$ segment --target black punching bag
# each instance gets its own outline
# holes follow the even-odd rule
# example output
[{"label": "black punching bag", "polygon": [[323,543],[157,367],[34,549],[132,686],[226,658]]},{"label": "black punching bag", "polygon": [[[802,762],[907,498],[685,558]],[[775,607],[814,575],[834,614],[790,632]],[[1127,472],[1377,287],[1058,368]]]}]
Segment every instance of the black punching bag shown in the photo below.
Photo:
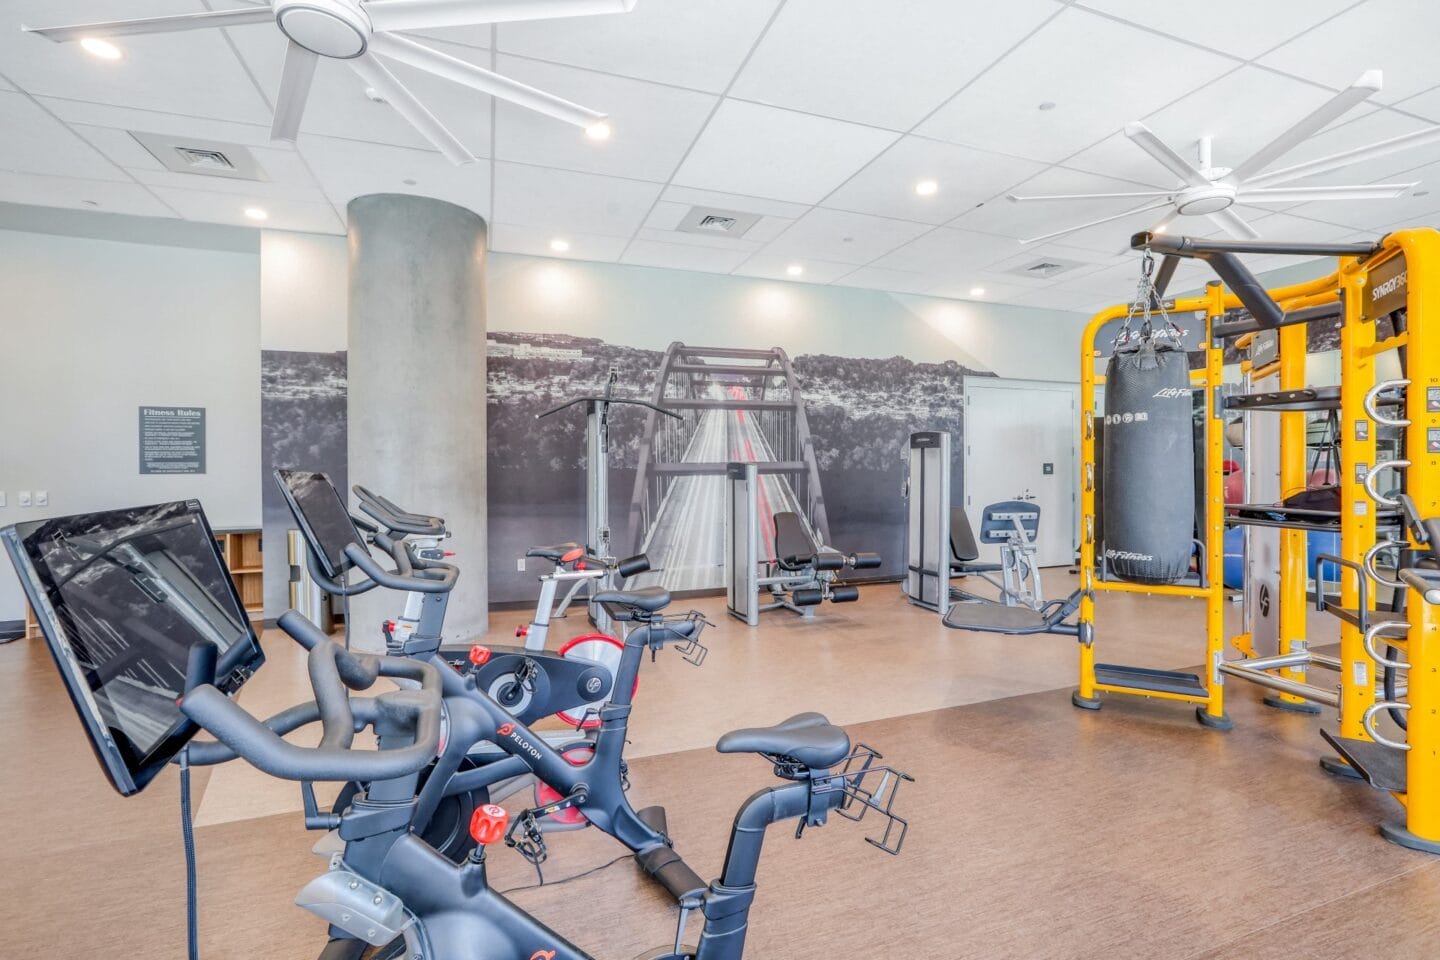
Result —
[{"label": "black punching bag", "polygon": [[1165,338],[1146,337],[1116,349],[1107,366],[1103,441],[1101,498],[1104,521],[1104,552],[1109,573],[1121,579],[1140,583],[1163,584],[1176,582],[1189,574],[1194,526],[1194,455],[1188,354],[1181,344]]}]

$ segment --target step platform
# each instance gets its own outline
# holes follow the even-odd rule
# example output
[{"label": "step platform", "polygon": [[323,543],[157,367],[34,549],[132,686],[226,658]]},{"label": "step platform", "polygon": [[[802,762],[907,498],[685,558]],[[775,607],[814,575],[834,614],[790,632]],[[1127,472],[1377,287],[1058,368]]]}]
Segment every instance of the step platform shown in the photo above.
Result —
[{"label": "step platform", "polygon": [[1160,670],[1113,664],[1096,663],[1095,668],[1096,684],[1125,688],[1138,691],[1174,694],[1204,698],[1209,695],[1204,682],[1200,676],[1189,673]]},{"label": "step platform", "polygon": [[1368,740],[1345,738],[1326,730],[1321,730],[1321,735],[1360,776],[1374,788],[1393,793],[1405,793],[1407,789],[1407,769],[1405,752]]}]

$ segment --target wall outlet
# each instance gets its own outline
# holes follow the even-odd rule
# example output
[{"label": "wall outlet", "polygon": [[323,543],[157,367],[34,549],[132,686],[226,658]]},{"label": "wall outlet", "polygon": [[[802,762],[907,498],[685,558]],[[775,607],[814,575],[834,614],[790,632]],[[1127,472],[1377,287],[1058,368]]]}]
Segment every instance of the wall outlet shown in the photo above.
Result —
[{"label": "wall outlet", "polygon": [[526,571],[526,559],[523,557],[517,558],[516,567],[517,571],[522,573]]},{"label": "wall outlet", "polygon": [[44,507],[49,505],[48,491],[44,490],[37,490],[34,494],[34,504],[38,507]]},{"label": "wall outlet", "polygon": [[4,508],[7,504],[5,491],[0,491],[0,508]]},{"label": "wall outlet", "polygon": [[31,493],[28,491],[18,491],[17,498],[17,505],[22,508],[31,507]]}]

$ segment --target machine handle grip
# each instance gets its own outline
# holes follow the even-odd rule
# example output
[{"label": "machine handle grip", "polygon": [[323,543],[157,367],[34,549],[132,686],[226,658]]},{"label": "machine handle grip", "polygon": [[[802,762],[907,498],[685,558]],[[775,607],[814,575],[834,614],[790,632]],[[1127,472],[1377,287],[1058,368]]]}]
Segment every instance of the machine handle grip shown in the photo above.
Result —
[{"label": "machine handle grip", "polygon": [[616,566],[616,572],[622,578],[628,578],[651,570],[651,565],[648,556],[644,554],[639,554],[619,561]]},{"label": "machine handle grip", "polygon": [[[446,564],[438,577],[415,575],[409,568],[408,557],[399,573],[385,570],[360,545],[352,543],[345,548],[345,556],[368,577],[380,585],[392,589],[425,593],[446,593],[452,590],[458,576],[458,568]],[[404,551],[398,551],[397,561]]]}]

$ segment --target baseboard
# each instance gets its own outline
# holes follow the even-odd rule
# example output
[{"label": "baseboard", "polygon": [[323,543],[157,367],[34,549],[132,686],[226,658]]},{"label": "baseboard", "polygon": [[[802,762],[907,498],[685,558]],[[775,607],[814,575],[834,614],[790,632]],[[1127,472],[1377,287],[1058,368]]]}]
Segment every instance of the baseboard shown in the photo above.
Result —
[{"label": "baseboard", "polygon": [[25,635],[25,624],[23,620],[4,620],[0,622],[0,642],[9,642],[20,638]]}]

